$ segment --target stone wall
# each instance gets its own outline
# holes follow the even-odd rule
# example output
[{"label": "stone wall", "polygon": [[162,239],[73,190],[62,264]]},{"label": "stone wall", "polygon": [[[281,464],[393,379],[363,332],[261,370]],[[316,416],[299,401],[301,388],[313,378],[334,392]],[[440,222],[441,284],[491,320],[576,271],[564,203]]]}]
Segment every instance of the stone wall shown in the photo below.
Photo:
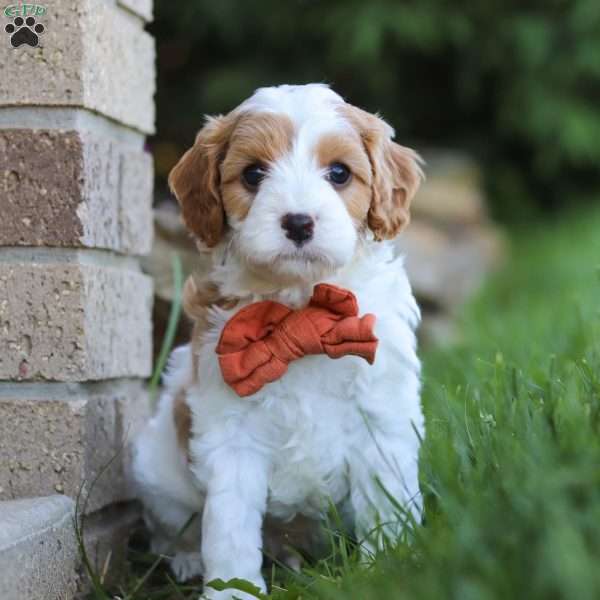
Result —
[{"label": "stone wall", "polygon": [[98,474],[104,471],[89,497],[87,538],[92,556],[103,568],[111,546],[109,571],[116,571],[129,527],[138,516],[128,483],[129,453],[127,445],[149,408],[142,380],[151,372],[151,327],[152,281],[140,271],[139,257],[149,252],[152,244],[152,160],[144,148],[145,136],[154,132],[154,41],[144,28],[151,17],[151,0],[63,0],[44,4],[46,13],[35,17],[44,27],[37,46],[13,46],[4,26],[17,23],[13,17],[0,12],[0,284],[0,599],[5,600],[70,599],[86,587],[73,529],[74,504],[81,489],[85,497]]}]

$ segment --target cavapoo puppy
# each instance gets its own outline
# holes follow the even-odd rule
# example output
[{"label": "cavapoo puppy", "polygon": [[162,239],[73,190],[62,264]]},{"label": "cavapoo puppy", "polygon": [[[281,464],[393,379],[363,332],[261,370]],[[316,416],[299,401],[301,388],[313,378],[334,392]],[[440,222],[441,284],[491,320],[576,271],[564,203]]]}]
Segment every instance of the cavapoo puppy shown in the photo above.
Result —
[{"label": "cavapoo puppy", "polygon": [[[170,185],[179,202],[186,225],[197,240],[200,251],[210,253],[210,269],[201,277],[190,277],[184,289],[184,308],[195,324],[190,344],[173,351],[159,408],[135,444],[134,472],[156,552],[170,552],[172,569],[181,580],[201,573],[205,580],[243,578],[266,590],[261,571],[263,553],[275,552],[293,565],[296,558],[286,545],[311,543],[316,526],[332,502],[351,520],[354,534],[367,551],[378,547],[383,537],[399,534],[409,514],[420,520],[422,504],[418,483],[418,451],[425,427],[420,402],[420,369],[414,332],[420,317],[401,259],[395,257],[392,240],[408,222],[410,203],[423,177],[416,153],[392,141],[394,130],[380,118],[352,106],[323,84],[262,88],[228,115],[208,118],[195,141],[170,174]],[[205,586],[206,598],[249,597],[242,592],[218,591]],[[199,515],[178,539],[177,535],[194,512]],[[403,518],[399,516],[398,503],[407,510]]]}]

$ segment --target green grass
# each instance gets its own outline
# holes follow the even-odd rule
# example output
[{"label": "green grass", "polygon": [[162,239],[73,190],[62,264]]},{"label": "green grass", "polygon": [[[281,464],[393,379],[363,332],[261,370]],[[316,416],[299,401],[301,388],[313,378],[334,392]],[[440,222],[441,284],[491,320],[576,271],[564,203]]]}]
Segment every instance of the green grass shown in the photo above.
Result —
[{"label": "green grass", "polygon": [[[427,436],[421,456],[421,480],[426,499],[426,524],[416,530],[412,543],[399,542],[364,566],[343,538],[332,537],[332,557],[308,568],[299,576],[276,571],[272,598],[282,599],[370,600],[447,598],[461,600],[497,598],[600,599],[600,211],[515,234],[510,264],[491,281],[461,316],[462,341],[454,347],[424,353],[424,401],[427,417]],[[187,587],[176,591],[163,572],[138,598],[192,598],[198,591]]]},{"label": "green grass", "polygon": [[600,312],[600,213],[574,216],[560,223],[516,235],[511,261],[466,309],[461,320],[463,339],[457,347],[425,354],[424,398],[428,427],[422,458],[422,485],[427,497],[426,525],[420,530],[412,546],[400,545],[380,558],[366,571],[349,570],[340,580],[322,585],[315,597],[343,599],[418,598],[454,598],[462,600],[496,598],[600,598]]}]

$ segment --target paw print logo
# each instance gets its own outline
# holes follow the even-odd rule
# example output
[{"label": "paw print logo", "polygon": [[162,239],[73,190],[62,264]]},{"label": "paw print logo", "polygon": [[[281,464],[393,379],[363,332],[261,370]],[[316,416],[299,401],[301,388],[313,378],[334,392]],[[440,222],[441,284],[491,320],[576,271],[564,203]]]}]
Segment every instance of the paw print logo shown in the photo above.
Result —
[{"label": "paw print logo", "polygon": [[34,17],[30,16],[25,19],[19,16],[14,18],[13,22],[6,25],[5,29],[6,33],[10,34],[10,42],[14,49],[24,44],[28,45],[32,47],[37,47],[39,40],[39,35],[45,31],[45,27],[41,23],[37,23]]}]

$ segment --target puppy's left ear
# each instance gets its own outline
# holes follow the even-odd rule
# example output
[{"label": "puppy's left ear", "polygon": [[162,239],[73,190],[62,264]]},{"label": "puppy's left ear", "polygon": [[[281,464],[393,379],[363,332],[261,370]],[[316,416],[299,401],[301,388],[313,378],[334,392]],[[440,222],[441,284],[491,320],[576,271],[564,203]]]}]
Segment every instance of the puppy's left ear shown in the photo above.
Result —
[{"label": "puppy's left ear", "polygon": [[394,131],[382,118],[352,106],[347,106],[347,116],[359,132],[370,161],[372,170],[372,193],[371,202],[367,217],[367,223],[377,241],[394,238],[410,221],[410,204],[424,177],[420,164],[422,160],[414,150],[400,145],[393,141]]},{"label": "puppy's left ear", "polygon": [[183,219],[188,229],[209,248],[213,247],[220,241],[226,227],[226,219],[220,192],[220,166],[225,154],[230,136],[237,120],[230,114],[225,116],[210,117],[198,134],[193,147],[189,149],[170,172],[168,182],[181,207]]}]

